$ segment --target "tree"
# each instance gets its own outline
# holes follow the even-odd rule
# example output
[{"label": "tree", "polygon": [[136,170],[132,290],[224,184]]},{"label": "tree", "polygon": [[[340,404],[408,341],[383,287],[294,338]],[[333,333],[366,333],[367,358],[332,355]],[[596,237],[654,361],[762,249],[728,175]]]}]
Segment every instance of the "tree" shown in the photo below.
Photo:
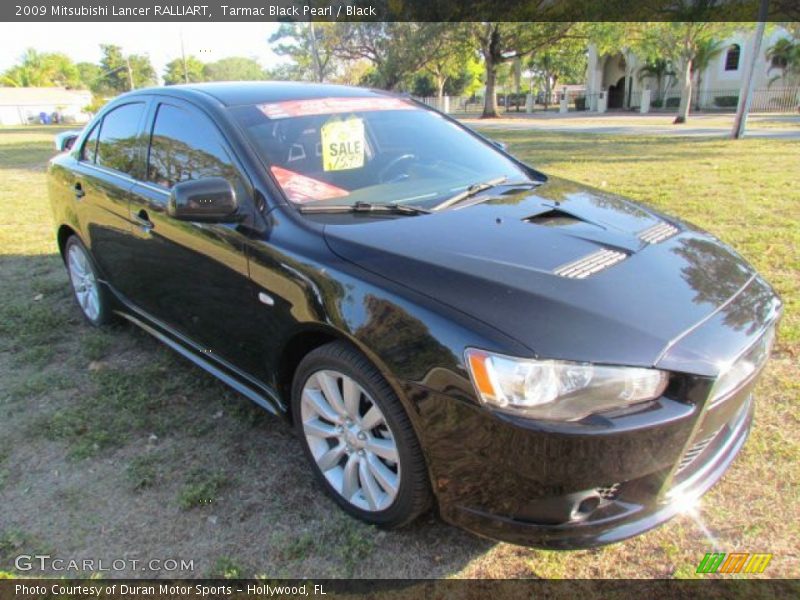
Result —
[{"label": "tree", "polygon": [[374,70],[370,62],[365,60],[351,60],[349,61],[340,61],[336,75],[332,78],[332,82],[347,85],[359,85],[369,79]]},{"label": "tree", "polygon": [[[642,38],[638,44],[640,51],[650,58],[660,57],[669,60],[679,68],[679,81],[681,85],[681,97],[678,112],[674,121],[675,124],[685,123],[688,117],[692,93],[694,63],[702,47],[713,39],[726,39],[737,25],[733,24],[693,20],[695,21],[647,23],[642,32]],[[702,17],[699,12],[687,9],[685,13],[687,17]],[[690,4],[694,0],[684,0]]]},{"label": "tree", "polygon": [[485,22],[471,24],[472,37],[484,61],[486,90],[483,117],[497,117],[496,84],[498,66],[502,64],[547,48],[566,37],[574,23],[545,22],[527,23],[513,23]]},{"label": "tree", "polygon": [[454,95],[465,95],[471,97],[475,95],[481,88],[483,84],[482,80],[483,70],[483,66],[477,55],[471,55],[468,59],[461,74],[457,80],[453,79],[450,82]]},{"label": "tree", "polygon": [[722,41],[710,38],[699,43],[697,49],[692,65],[692,75],[696,76],[698,93],[695,106],[695,110],[699,110],[700,103],[699,90],[701,89],[702,77],[703,72],[710,66],[711,62],[721,54],[725,47]]},{"label": "tree", "polygon": [[111,44],[100,44],[102,55],[100,66],[102,70],[101,81],[101,92],[119,93],[133,89],[154,85],[157,81],[156,73],[147,55],[124,55],[121,47]]},{"label": "tree", "polygon": [[75,88],[80,87],[81,83],[80,73],[69,57],[62,53],[41,53],[29,47],[23,55],[19,64],[5,71],[0,79],[3,85],[14,87],[58,87]]},{"label": "tree", "polygon": [[638,76],[640,81],[646,78],[651,77],[656,80],[656,91],[654,99],[657,103],[662,100],[662,86],[665,78],[676,76],[671,63],[669,60],[661,58],[648,59],[645,64],[640,68]]},{"label": "tree", "polygon": [[770,62],[769,71],[777,70],[781,73],[770,79],[770,85],[776,81],[781,79],[785,84],[794,78],[800,76],[800,41],[793,40],[788,38],[779,38],[767,51],[767,57]]},{"label": "tree", "polygon": [[[463,57],[463,63],[458,70],[447,76],[441,89],[441,94],[449,96],[473,96],[482,86],[483,66],[476,56],[469,56]],[[412,94],[419,96],[430,97],[439,94],[439,84],[427,69],[413,79]]]},{"label": "tree", "polygon": [[556,87],[559,80],[574,83],[585,77],[587,62],[584,45],[579,39],[561,40],[551,48],[530,57],[526,66],[543,85],[545,94],[545,107],[549,102],[552,94]]},{"label": "tree", "polygon": [[100,66],[94,63],[86,62],[80,62],[75,65],[78,70],[81,87],[95,91],[99,88],[102,71]]},{"label": "tree", "polygon": [[307,80],[307,75],[296,63],[283,63],[285,64],[280,64],[273,68],[264,70],[264,79],[276,81],[300,81]]},{"label": "tree", "polygon": [[328,81],[335,73],[337,69],[335,50],[340,42],[335,24],[322,22],[316,23],[312,21],[306,24],[296,23],[282,23],[276,32],[269,38],[269,42],[273,47],[273,51],[278,55],[290,57],[295,64],[299,78],[319,82]]},{"label": "tree", "polygon": [[184,58],[177,58],[166,64],[163,77],[165,85],[171,85],[185,83],[193,83],[205,81],[206,79],[204,70],[205,64],[195,57],[190,55]]},{"label": "tree", "polygon": [[227,57],[219,60],[215,62],[206,64],[204,68],[204,75],[207,81],[235,81],[264,80],[266,77],[266,73],[255,59],[240,57]]},{"label": "tree", "polygon": [[398,88],[403,82],[410,81],[413,75],[424,68],[446,43],[441,35],[442,23],[384,22],[345,22],[336,24],[336,36],[337,42],[334,52],[339,59],[352,62],[367,61],[373,68],[367,74],[368,80],[373,86],[391,90]]},{"label": "tree", "polygon": [[437,98],[441,101],[447,82],[464,74],[470,59],[474,53],[469,42],[468,28],[462,24],[455,25],[448,23],[436,23],[431,25],[433,29],[431,33],[438,38],[438,42],[433,48],[424,67],[424,72],[430,75],[434,84]]}]

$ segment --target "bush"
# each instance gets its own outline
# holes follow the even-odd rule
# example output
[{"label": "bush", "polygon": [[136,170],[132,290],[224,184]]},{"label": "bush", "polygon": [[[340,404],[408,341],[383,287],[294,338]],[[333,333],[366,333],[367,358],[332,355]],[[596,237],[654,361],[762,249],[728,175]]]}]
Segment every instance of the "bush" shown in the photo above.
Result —
[{"label": "bush", "polygon": [[[680,97],[669,97],[666,102],[666,108],[675,108],[679,107],[680,103]],[[658,99],[651,102],[651,108],[664,108],[664,103],[663,99]]]},{"label": "bush", "polygon": [[718,96],[714,98],[714,102],[717,107],[725,108],[736,107],[738,104],[738,95],[729,95],[727,96]]}]

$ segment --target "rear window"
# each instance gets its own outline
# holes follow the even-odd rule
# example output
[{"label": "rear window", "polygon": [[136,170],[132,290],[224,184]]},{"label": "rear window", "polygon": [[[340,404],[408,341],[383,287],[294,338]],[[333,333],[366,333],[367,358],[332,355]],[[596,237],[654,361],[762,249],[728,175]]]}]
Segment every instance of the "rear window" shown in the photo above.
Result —
[{"label": "rear window", "polygon": [[233,114],[289,199],[297,204],[370,202],[375,203],[399,202],[423,205],[435,203],[472,184],[502,176],[519,180],[527,177],[515,163],[444,117],[403,99],[391,97],[329,98],[271,103],[233,108]]},{"label": "rear window", "polygon": [[89,134],[86,139],[81,150],[80,157],[82,161],[94,162],[96,154],[97,140],[99,136],[100,124],[98,123]]},{"label": "rear window", "polygon": [[131,103],[123,105],[112,110],[104,116],[100,129],[96,152],[96,164],[136,177],[141,147],[138,135],[140,122],[144,111],[144,103]]}]

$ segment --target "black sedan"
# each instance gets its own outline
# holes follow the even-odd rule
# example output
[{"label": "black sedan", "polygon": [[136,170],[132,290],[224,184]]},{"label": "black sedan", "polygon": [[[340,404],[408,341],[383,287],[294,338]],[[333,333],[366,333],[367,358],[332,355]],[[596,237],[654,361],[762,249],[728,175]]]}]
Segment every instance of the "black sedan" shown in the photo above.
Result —
[{"label": "black sedan", "polygon": [[744,443],[753,413],[752,388],[769,354],[782,305],[772,289],[738,254],[704,231],[618,196],[547,176],[451,118],[402,97],[350,87],[286,83],[188,85],[138,91],[115,98],[79,135],[61,137],[48,174],[58,242],[80,309],[91,324],[100,326],[119,316],[134,323],[260,405],[292,422],[321,486],[351,515],[384,527],[400,527],[435,505],[443,519],[480,534],[518,543],[561,548],[594,546],[628,538],[666,521],[720,479]]}]

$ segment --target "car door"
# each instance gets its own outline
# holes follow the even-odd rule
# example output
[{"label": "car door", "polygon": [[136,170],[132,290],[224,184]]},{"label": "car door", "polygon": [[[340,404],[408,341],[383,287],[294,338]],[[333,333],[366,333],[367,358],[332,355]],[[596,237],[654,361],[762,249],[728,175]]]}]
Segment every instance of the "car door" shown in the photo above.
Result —
[{"label": "car door", "polygon": [[131,191],[131,217],[134,224],[133,238],[135,247],[129,260],[131,278],[130,293],[139,307],[171,329],[197,343],[205,354],[222,358],[247,370],[242,358],[247,355],[246,336],[251,334],[252,322],[241,308],[252,289],[248,274],[244,235],[236,223],[219,224],[182,221],[168,215],[167,208],[171,187],[180,182],[207,177],[222,177],[231,182],[243,210],[248,210],[252,193],[249,184],[222,135],[208,116],[190,104],[174,99],[154,101],[151,111],[145,182],[136,182]]},{"label": "car door", "polygon": [[80,148],[74,170],[74,179],[71,183],[74,194],[80,229],[104,278],[114,287],[119,283],[127,268],[129,221],[129,193],[137,177],[141,177],[144,171],[144,144],[140,135],[146,112],[146,100],[139,100],[112,107],[94,126]]}]

